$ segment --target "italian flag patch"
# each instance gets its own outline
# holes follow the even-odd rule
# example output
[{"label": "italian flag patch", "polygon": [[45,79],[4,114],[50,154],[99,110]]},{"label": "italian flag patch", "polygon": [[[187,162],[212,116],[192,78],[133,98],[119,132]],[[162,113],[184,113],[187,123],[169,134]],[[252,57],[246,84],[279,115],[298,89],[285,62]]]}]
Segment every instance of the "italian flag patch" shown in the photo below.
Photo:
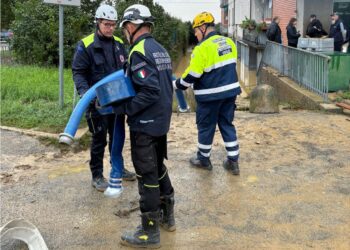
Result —
[{"label": "italian flag patch", "polygon": [[140,69],[137,73],[137,76],[140,78],[144,79],[146,76],[146,72],[143,68],[141,71]]}]

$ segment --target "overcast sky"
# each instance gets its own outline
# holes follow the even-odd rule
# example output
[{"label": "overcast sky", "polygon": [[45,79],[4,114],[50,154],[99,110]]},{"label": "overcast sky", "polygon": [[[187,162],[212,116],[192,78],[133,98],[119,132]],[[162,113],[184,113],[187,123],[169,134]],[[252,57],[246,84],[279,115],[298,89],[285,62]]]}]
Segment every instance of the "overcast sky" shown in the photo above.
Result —
[{"label": "overcast sky", "polygon": [[193,18],[198,14],[204,11],[210,11],[214,16],[216,23],[220,22],[221,18],[220,0],[155,0],[153,1],[161,5],[162,5],[166,12],[170,13],[173,16],[181,19],[184,21],[193,21]]}]

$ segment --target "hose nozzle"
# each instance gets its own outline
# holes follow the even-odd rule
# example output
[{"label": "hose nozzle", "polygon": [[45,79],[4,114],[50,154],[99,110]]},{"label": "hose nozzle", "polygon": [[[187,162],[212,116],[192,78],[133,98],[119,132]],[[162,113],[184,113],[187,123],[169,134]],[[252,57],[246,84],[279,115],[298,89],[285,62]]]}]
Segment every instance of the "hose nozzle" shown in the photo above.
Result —
[{"label": "hose nozzle", "polygon": [[66,133],[61,133],[59,136],[59,143],[70,145],[72,145],[74,141],[74,138],[70,135]]}]

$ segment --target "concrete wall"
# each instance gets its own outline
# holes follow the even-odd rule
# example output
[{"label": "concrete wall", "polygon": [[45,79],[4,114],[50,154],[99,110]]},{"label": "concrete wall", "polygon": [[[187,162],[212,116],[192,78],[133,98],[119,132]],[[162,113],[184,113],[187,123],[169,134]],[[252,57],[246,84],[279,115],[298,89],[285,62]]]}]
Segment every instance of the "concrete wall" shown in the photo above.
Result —
[{"label": "concrete wall", "polygon": [[251,18],[250,8],[251,8],[250,0],[230,0],[229,3],[229,35],[231,32],[233,37],[234,36],[238,41],[238,39],[242,39],[243,35],[243,31],[242,30],[239,26],[245,18],[245,17],[250,18]]},{"label": "concrete wall", "polygon": [[[297,26],[297,30],[299,30],[303,37],[304,36],[305,38],[306,29],[308,22],[309,24],[309,19],[308,17],[304,17],[304,4],[305,0],[297,0],[297,10],[296,17],[298,21]],[[306,26],[304,25],[306,24]],[[304,27],[305,26],[305,29]]]},{"label": "concrete wall", "polygon": [[265,1],[259,0],[251,0],[251,19],[253,19],[257,21],[259,23],[265,20],[270,21],[272,18],[272,11],[270,7],[269,9],[269,1],[273,1],[271,0],[263,0]]},{"label": "concrete wall", "polygon": [[234,22],[235,24],[234,15],[235,10],[234,5],[234,0],[230,0],[228,3],[228,35],[229,37],[233,37],[234,35]]},{"label": "concrete wall", "polygon": [[289,78],[280,76],[277,71],[269,67],[265,67],[260,70],[259,76],[257,80],[258,84],[267,84],[275,88],[277,92],[280,103],[281,102],[289,103],[292,107],[296,108],[300,108],[314,110],[320,110],[320,103],[323,103],[323,99],[319,96],[307,90],[300,87],[299,85]]}]

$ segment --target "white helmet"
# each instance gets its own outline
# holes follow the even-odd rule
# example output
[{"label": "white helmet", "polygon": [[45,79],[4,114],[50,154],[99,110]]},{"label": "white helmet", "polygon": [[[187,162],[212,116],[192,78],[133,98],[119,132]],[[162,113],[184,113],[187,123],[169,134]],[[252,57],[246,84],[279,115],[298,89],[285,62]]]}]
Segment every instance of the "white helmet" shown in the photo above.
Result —
[{"label": "white helmet", "polygon": [[153,25],[154,23],[154,19],[156,19],[152,16],[150,11],[149,8],[143,5],[139,4],[134,4],[126,9],[124,12],[124,14],[122,20],[120,24],[120,27],[123,27],[123,24],[126,22],[131,22],[135,24],[149,23]]},{"label": "white helmet", "polygon": [[117,21],[118,16],[117,15],[117,11],[112,6],[108,5],[101,5],[96,11],[95,19],[102,19],[114,21]]}]

